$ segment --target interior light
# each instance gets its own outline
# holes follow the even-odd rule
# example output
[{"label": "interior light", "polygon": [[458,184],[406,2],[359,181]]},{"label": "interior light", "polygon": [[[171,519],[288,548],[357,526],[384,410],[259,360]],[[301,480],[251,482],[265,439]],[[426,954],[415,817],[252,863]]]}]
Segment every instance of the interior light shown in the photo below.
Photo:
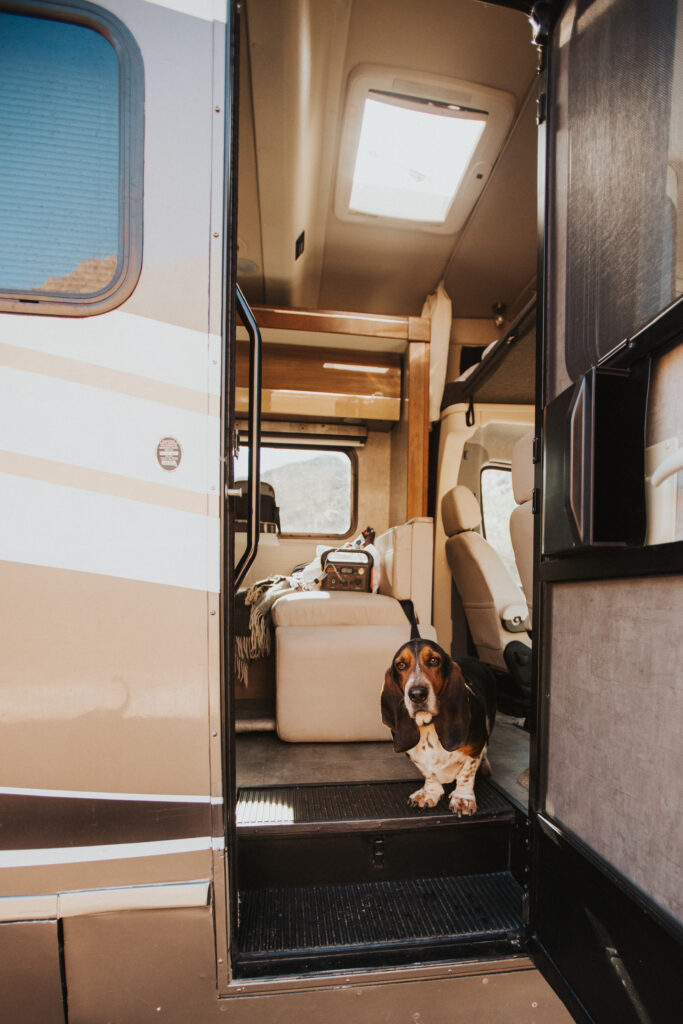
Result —
[{"label": "interior light", "polygon": [[371,91],[365,100],[349,204],[351,212],[405,220],[442,224],[446,219],[458,188],[486,125],[486,112],[463,109],[454,104],[411,102],[406,98]]},{"label": "interior light", "polygon": [[332,369],[355,372],[360,372],[380,374],[386,374],[390,368],[386,367],[354,364],[334,363],[327,362],[323,364],[323,369]]},{"label": "interior light", "polygon": [[277,389],[277,395],[280,396],[284,395],[293,396],[304,396],[309,397],[314,396],[319,397],[324,394],[327,397],[331,397],[347,399],[351,397],[348,393],[326,392],[328,391],[323,392],[307,390],[285,389]]}]

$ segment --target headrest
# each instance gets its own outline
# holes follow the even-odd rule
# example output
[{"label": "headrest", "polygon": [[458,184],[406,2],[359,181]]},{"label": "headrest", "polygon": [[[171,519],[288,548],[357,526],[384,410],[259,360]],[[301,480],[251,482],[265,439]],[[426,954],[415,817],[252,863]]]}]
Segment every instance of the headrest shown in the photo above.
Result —
[{"label": "headrest", "polygon": [[517,504],[521,504],[532,499],[534,483],[533,446],[534,431],[532,429],[520,439],[515,445],[512,452],[512,481],[514,497]]},{"label": "headrest", "polygon": [[473,492],[467,487],[463,485],[458,485],[443,495],[441,506],[442,520],[446,534],[450,537],[464,531],[477,529],[481,522],[481,513],[480,506]]}]

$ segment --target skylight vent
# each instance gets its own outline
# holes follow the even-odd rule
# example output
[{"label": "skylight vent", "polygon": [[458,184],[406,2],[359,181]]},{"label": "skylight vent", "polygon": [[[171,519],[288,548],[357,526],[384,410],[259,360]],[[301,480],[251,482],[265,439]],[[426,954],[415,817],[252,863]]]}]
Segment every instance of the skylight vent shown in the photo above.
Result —
[{"label": "skylight vent", "polygon": [[[504,93],[430,75],[420,85],[420,96],[391,87],[405,85],[391,69],[361,67],[352,75],[347,99],[334,211],[340,219],[368,223],[380,221],[391,226],[454,234],[461,227],[484,184],[511,122],[513,110],[512,98]],[[462,103],[463,94],[470,102]]]}]

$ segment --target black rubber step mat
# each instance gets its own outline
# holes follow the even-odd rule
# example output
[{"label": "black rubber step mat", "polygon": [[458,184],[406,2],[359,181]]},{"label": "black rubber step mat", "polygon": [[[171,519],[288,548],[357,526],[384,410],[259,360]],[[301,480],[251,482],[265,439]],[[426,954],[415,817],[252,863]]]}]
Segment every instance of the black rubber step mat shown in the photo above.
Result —
[{"label": "black rubber step mat", "polygon": [[468,941],[512,937],[520,934],[522,927],[520,914],[522,891],[509,872],[495,874],[304,888],[245,891],[240,893],[239,954],[268,956],[347,949],[353,946],[379,944],[391,946],[413,945],[417,942],[451,940]]},{"label": "black rubber step mat", "polygon": [[414,828],[418,822],[433,825],[496,819],[513,819],[515,810],[502,794],[484,779],[477,779],[475,786],[477,809],[476,815],[459,819],[450,811],[447,793],[435,808],[423,809],[412,807],[408,802],[408,796],[420,786],[419,780],[400,782],[355,783],[327,785],[240,788],[237,795],[236,824],[240,836],[275,832],[279,834],[288,833],[319,832],[322,825],[367,828]]}]

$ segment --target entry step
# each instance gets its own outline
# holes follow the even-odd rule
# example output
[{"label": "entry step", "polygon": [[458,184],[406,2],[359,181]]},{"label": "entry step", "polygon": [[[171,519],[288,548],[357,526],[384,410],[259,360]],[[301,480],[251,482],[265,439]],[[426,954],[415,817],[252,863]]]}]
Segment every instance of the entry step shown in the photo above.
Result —
[{"label": "entry step", "polygon": [[405,782],[383,782],[240,788],[237,795],[236,822],[239,837],[252,838],[275,834],[279,836],[313,834],[335,827],[359,830],[391,830],[410,829],[496,820],[513,821],[515,813],[514,808],[498,790],[485,779],[478,779],[475,786],[477,809],[476,815],[459,819],[449,810],[447,794],[434,809],[413,808],[408,801],[409,795],[420,787],[420,781],[413,779]]},{"label": "entry step", "polygon": [[431,947],[498,942],[507,943],[511,953],[518,946],[523,927],[521,918],[522,890],[509,871],[491,874],[285,889],[245,891],[240,894],[239,952],[242,969],[249,973],[248,962],[286,957],[292,960],[328,954],[358,953],[363,948],[375,952],[416,948],[428,942]]}]

